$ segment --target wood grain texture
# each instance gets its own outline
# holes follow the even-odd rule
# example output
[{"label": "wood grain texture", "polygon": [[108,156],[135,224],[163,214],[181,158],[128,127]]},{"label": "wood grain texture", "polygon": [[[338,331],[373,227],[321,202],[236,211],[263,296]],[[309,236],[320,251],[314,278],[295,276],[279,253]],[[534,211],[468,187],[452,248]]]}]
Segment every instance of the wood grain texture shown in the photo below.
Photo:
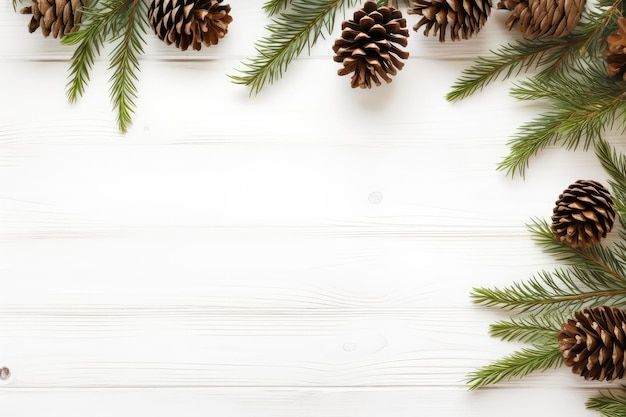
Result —
[{"label": "wood grain texture", "polygon": [[511,179],[495,170],[516,127],[536,114],[538,107],[515,101],[506,94],[511,82],[496,83],[480,95],[455,104],[444,101],[445,92],[473,58],[513,36],[503,29],[504,16],[497,12],[476,40],[442,45],[412,31],[408,64],[391,84],[371,91],[350,90],[348,79],[336,76],[337,64],[330,59],[333,35],[292,64],[284,78],[254,98],[227,78],[253,50],[266,22],[258,1],[233,4],[235,20],[227,37],[217,46],[183,54],[150,38],[142,64],[136,120],[128,135],[119,135],[109,103],[106,62],[99,58],[86,94],[77,105],[67,105],[64,86],[71,49],[26,30],[27,17],[14,13],[9,2],[0,6],[0,34],[11,41],[0,44],[0,109],[0,365],[10,368],[12,377],[0,382],[3,412],[10,416],[167,415],[272,416],[486,416],[567,415],[586,416],[584,400],[609,384],[584,384],[566,368],[477,392],[467,392],[462,382],[469,371],[517,348],[487,337],[488,324],[504,315],[471,305],[468,294],[475,285],[505,285],[556,264],[531,242],[524,224],[534,217],[548,217],[559,191],[578,178],[606,178],[592,154],[550,149],[534,159],[526,179]]}]

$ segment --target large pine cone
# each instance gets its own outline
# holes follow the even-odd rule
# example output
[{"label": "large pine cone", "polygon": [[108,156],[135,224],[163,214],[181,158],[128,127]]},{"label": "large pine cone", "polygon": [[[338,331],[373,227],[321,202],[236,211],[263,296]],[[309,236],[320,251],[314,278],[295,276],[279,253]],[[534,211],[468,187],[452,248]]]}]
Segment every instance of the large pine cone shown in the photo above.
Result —
[{"label": "large pine cone", "polygon": [[502,0],[497,4],[497,8],[510,10],[511,14],[505,24],[510,31],[517,22],[517,26],[526,37],[532,38],[562,37],[569,34],[577,25],[580,20],[583,11],[585,7],[585,0]]},{"label": "large pine cone", "polygon": [[67,34],[78,30],[82,17],[82,10],[86,2],[82,0],[32,0],[31,6],[25,7],[19,11],[23,14],[33,14],[28,26],[30,34],[40,28],[43,35],[47,38],[51,33],[54,38],[61,38]]},{"label": "large pine cone", "polygon": [[561,329],[557,336],[562,354],[566,365],[572,367],[572,372],[581,375],[587,380],[601,380],[611,381],[619,378],[623,378],[625,366],[624,350],[626,346],[626,312],[610,307],[587,308],[575,313],[575,320],[570,319],[567,323],[562,324]]},{"label": "large pine cone", "polygon": [[220,4],[224,0],[153,0],[150,5],[148,13],[149,22],[159,38],[169,45],[173,43],[184,52],[191,45],[194,50],[200,50],[203,44],[209,46],[217,44],[219,40],[226,35],[228,26],[233,20],[230,14],[230,6]]},{"label": "large pine cone", "polygon": [[558,240],[573,248],[588,248],[600,242],[612,228],[615,218],[614,203],[608,190],[598,182],[589,180],[579,180],[567,188],[559,197],[553,210],[552,221],[552,231]]},{"label": "large pine cone", "polygon": [[341,37],[336,40],[333,46],[334,56],[334,61],[343,63],[343,67],[337,72],[341,76],[353,73],[351,87],[371,88],[373,83],[378,86],[381,84],[379,77],[389,83],[393,79],[388,75],[396,75],[397,71],[403,69],[404,63],[400,60],[408,58],[409,53],[401,50],[396,45],[407,46],[409,33],[406,27],[406,21],[399,10],[386,6],[378,8],[375,2],[369,1],[364,4],[363,8],[354,12],[353,19],[343,21]]},{"label": "large pine cone", "polygon": [[608,64],[607,72],[611,76],[622,76],[623,80],[626,81],[626,18],[620,17],[617,22],[618,26],[618,31],[615,33],[607,36],[607,46],[603,54]]},{"label": "large pine cone", "polygon": [[467,39],[480,31],[490,14],[492,5],[491,0],[412,0],[413,7],[408,9],[408,14],[418,14],[423,16],[413,28],[416,32],[423,26],[425,26],[424,35],[428,36],[431,29],[434,27],[434,33],[439,33],[439,42],[445,42],[447,27],[450,27],[449,37],[453,41],[463,39]]}]

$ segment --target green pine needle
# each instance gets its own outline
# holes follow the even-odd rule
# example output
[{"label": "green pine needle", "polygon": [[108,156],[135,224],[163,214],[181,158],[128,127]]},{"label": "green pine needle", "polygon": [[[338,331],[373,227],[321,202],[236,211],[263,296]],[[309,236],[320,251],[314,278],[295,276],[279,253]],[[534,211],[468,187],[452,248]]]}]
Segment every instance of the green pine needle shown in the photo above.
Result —
[{"label": "green pine needle", "polygon": [[611,177],[609,183],[612,190],[612,194],[615,204],[616,210],[619,214],[622,224],[626,224],[626,156],[617,152],[604,140],[598,139],[595,146],[596,154],[603,167]]},{"label": "green pine needle", "polygon": [[[292,0],[290,12],[281,12],[266,28],[269,34],[256,43],[256,48],[258,55],[243,63],[247,68],[238,71],[243,75],[229,75],[234,83],[249,86],[251,94],[258,94],[266,84],[271,84],[282,76],[292,61],[301,54],[306,47],[310,49],[325,32],[330,34],[334,27],[336,12],[356,4],[359,0]],[[285,3],[274,1],[268,3],[280,6]]]},{"label": "green pine needle", "polygon": [[591,410],[599,412],[603,417],[626,417],[626,397],[618,395],[611,391],[599,397],[589,399],[586,403],[586,407]]},{"label": "green pine needle", "polygon": [[143,54],[144,36],[146,32],[147,10],[146,3],[142,0],[106,0],[98,4],[93,4],[84,10],[84,22],[78,31],[68,34],[62,42],[68,45],[77,45],[72,58],[69,73],[69,80],[66,87],[69,101],[74,102],[83,95],[90,78],[90,73],[93,67],[96,57],[106,42],[118,42],[110,56],[110,64],[109,68],[112,72],[110,93],[113,105],[117,112],[118,126],[121,132],[125,133],[132,122],[132,116],[134,112],[137,93],[136,84],[138,80],[139,64],[139,56]]},{"label": "green pine needle", "polygon": [[522,349],[481,368],[469,374],[468,378],[466,382],[471,390],[477,389],[482,387],[517,378],[522,378],[533,372],[542,371],[559,367],[564,362],[556,339],[554,343]]},{"label": "green pine needle", "polygon": [[110,90],[113,106],[117,110],[118,127],[124,134],[132,123],[132,115],[136,106],[134,101],[137,97],[136,81],[138,81],[139,62],[138,58],[143,52],[144,41],[142,35],[146,34],[145,23],[147,19],[147,10],[146,3],[142,0],[133,0],[129,3],[130,13],[126,14],[127,19],[122,23],[125,30],[120,38],[119,42],[111,54],[109,70],[113,71]]},{"label": "green pine needle", "polygon": [[292,0],[267,0],[262,7],[265,12],[270,16],[272,16],[278,13],[283,10],[289,6]]},{"label": "green pine needle", "polygon": [[541,344],[553,342],[556,338],[560,326],[565,320],[564,315],[545,315],[541,316],[531,315],[530,316],[514,319],[498,321],[490,326],[490,335],[498,338],[504,341],[512,341]]},{"label": "green pine needle", "polygon": [[606,75],[606,69],[601,58],[597,56],[592,65],[580,65],[565,72],[558,72],[549,77],[536,77],[521,83],[511,91],[514,97],[525,100],[548,99],[548,110],[541,115],[520,127],[516,136],[509,142],[510,153],[497,167],[513,176],[517,173],[523,176],[531,158],[547,147],[558,144],[567,149],[575,149],[580,146],[587,150],[606,131],[612,128],[617,117],[622,115],[626,108],[624,86]]},{"label": "green pine needle", "polygon": [[67,45],[77,45],[71,60],[68,82],[66,88],[69,101],[75,103],[85,92],[96,57],[106,42],[118,42],[111,53],[109,68],[112,72],[110,93],[113,106],[117,111],[118,128],[124,134],[132,122],[137,94],[136,82],[139,69],[139,56],[143,54],[144,36],[146,34],[147,8],[144,0],[107,0],[97,4],[93,4],[84,10],[84,21],[79,30],[67,35],[62,42]]},{"label": "green pine needle", "polygon": [[451,91],[446,96],[447,101],[454,101],[462,99],[480,90],[497,79],[507,79],[529,70],[535,69],[543,65],[548,61],[556,59],[556,54],[549,54],[552,50],[568,41],[561,39],[551,39],[544,41],[531,41],[525,40],[504,45],[494,51],[490,51],[491,55],[479,57],[471,67],[465,70],[453,86]]}]

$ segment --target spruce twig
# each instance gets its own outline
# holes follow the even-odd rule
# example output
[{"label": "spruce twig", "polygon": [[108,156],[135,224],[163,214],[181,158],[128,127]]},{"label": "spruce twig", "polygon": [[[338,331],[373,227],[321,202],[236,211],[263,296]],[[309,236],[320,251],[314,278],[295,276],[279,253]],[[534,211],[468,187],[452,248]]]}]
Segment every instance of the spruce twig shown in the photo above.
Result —
[{"label": "spruce twig", "polygon": [[290,5],[292,0],[267,0],[262,7],[265,12],[270,16],[272,16],[278,13],[283,10]]},{"label": "spruce twig", "polygon": [[537,345],[530,348],[526,348],[522,349],[481,368],[469,374],[467,384],[471,390],[509,380],[516,378],[522,378],[533,372],[542,371],[559,367],[563,363],[563,358],[558,345],[555,334],[554,343],[550,344]]},{"label": "spruce twig", "polygon": [[[482,89],[492,82],[498,79],[506,79],[545,65],[547,61],[558,59],[556,54],[550,54],[555,48],[567,42],[562,39],[550,39],[542,41],[532,41],[524,40],[504,45],[494,51],[490,51],[491,55],[478,57],[474,64],[469,68],[465,70],[452,87],[451,91],[445,96],[448,101],[456,101],[467,97]],[[577,41],[569,41],[574,45]]]},{"label": "spruce twig", "polygon": [[548,224],[537,220],[528,226],[535,239],[545,251],[566,264],[566,268],[558,268],[550,272],[542,271],[525,281],[515,283],[511,286],[503,288],[475,288],[470,295],[476,304],[520,312],[545,313],[565,313],[589,306],[597,306],[610,303],[615,306],[626,306],[626,268],[623,263],[625,254],[619,247],[610,249],[598,245],[589,249],[572,249],[557,241],[554,237]]},{"label": "spruce twig", "polygon": [[61,41],[66,45],[77,45],[72,57],[69,72],[69,80],[66,87],[69,102],[75,102],[83,95],[90,78],[90,73],[93,67],[96,57],[106,42],[119,42],[110,55],[111,85],[110,91],[112,103],[117,112],[118,125],[121,132],[126,132],[131,123],[135,105],[134,100],[137,96],[136,82],[138,81],[139,57],[143,52],[145,29],[147,18],[147,8],[144,0],[106,0],[98,4],[94,2],[84,10],[84,21],[79,30],[69,34]]},{"label": "spruce twig", "polygon": [[510,153],[499,165],[497,169],[505,171],[512,176],[518,173],[523,176],[531,158],[548,146],[559,145],[567,149],[575,149],[581,146],[586,150],[609,129],[613,127],[616,117],[622,115],[626,107],[625,96],[622,86],[606,76],[606,70],[600,64],[580,66],[565,73],[554,74],[551,78],[536,77],[520,84],[511,91],[514,97],[524,100],[549,99],[548,110],[533,120],[521,126],[516,136],[509,141]]},{"label": "spruce twig", "polygon": [[498,338],[504,341],[512,341],[542,344],[554,341],[559,328],[564,321],[564,315],[553,314],[540,316],[534,315],[515,319],[503,320],[497,322],[490,325],[490,335]]},{"label": "spruce twig", "polygon": [[139,62],[138,58],[143,52],[144,41],[142,35],[146,33],[145,25],[147,13],[146,3],[142,0],[133,0],[129,4],[130,12],[127,16],[127,21],[123,21],[125,29],[118,44],[112,52],[109,70],[113,71],[110,90],[114,107],[117,111],[117,116],[119,128],[124,134],[132,123],[132,115],[136,106],[137,90],[136,84],[138,80]]},{"label": "spruce twig", "polygon": [[[281,12],[266,28],[269,34],[256,43],[257,56],[250,59],[244,63],[246,69],[238,70],[242,75],[229,75],[234,83],[249,86],[251,94],[258,94],[266,84],[271,84],[282,76],[292,61],[306,48],[311,48],[324,32],[330,34],[333,28],[337,11],[355,5],[359,0],[291,0],[291,7],[289,12]],[[280,2],[271,2],[270,4],[285,4]]]},{"label": "spruce twig", "polygon": [[607,393],[597,397],[589,399],[586,403],[586,407],[590,410],[596,411],[605,417],[626,417],[626,396],[616,394],[614,390],[612,390]]}]

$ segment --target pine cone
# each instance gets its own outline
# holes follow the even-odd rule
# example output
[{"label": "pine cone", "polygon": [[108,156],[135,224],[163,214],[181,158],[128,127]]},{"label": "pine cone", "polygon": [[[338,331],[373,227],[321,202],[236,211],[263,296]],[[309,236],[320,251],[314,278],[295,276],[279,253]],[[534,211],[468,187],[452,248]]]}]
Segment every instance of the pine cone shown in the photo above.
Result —
[{"label": "pine cone", "polygon": [[511,30],[516,23],[521,32],[527,37],[532,38],[563,37],[569,34],[577,25],[580,19],[585,6],[585,0],[502,0],[497,5],[497,9],[506,9],[512,12],[506,23],[508,29]]},{"label": "pine cone", "polygon": [[169,45],[173,43],[184,52],[191,45],[194,50],[200,50],[203,42],[206,47],[217,44],[226,34],[228,26],[233,20],[229,14],[231,6],[219,4],[224,0],[153,0],[150,4],[148,15],[149,22],[159,38]]},{"label": "pine cone", "polygon": [[337,71],[340,76],[353,73],[351,84],[352,88],[371,88],[373,83],[377,86],[381,85],[380,77],[388,83],[392,81],[389,75],[396,75],[397,71],[403,69],[404,63],[400,60],[408,58],[409,53],[401,50],[395,44],[407,46],[409,33],[406,27],[406,21],[399,10],[386,6],[378,8],[375,2],[369,1],[364,4],[363,8],[354,12],[353,19],[343,21],[341,37],[336,40],[333,46],[334,56],[334,61],[343,63],[343,67]]},{"label": "pine cone", "polygon": [[413,7],[408,9],[408,14],[418,14],[423,16],[419,22],[412,28],[417,32],[421,26],[425,26],[424,35],[428,36],[431,29],[434,25],[434,33],[439,32],[439,42],[445,42],[447,26],[450,26],[450,32],[449,36],[452,41],[463,39],[467,39],[480,31],[490,14],[492,5],[491,0],[412,0]]},{"label": "pine cone", "polygon": [[603,54],[608,64],[607,72],[611,76],[622,76],[623,80],[626,81],[626,18],[620,17],[617,22],[618,26],[618,31],[615,33],[607,36],[607,46]]},{"label": "pine cone", "polygon": [[558,240],[573,248],[588,248],[600,242],[612,228],[615,218],[615,212],[613,208],[613,201],[608,190],[598,182],[587,180],[579,180],[567,188],[559,197],[553,210],[552,221],[552,231]]},{"label": "pine cone", "polygon": [[626,346],[626,312],[612,307],[601,306],[603,307],[587,308],[574,314],[575,320],[570,319],[567,323],[562,324],[561,329],[557,336],[562,354],[566,365],[572,367],[572,372],[581,375],[587,380],[603,380],[610,381],[624,377],[624,350]]},{"label": "pine cone", "polygon": [[82,10],[87,1],[81,0],[32,0],[32,6],[21,8],[20,13],[25,14],[33,14],[28,26],[30,33],[33,33],[37,28],[41,28],[44,37],[48,37],[51,33],[54,38],[61,38],[67,34],[77,30],[82,18]]}]

